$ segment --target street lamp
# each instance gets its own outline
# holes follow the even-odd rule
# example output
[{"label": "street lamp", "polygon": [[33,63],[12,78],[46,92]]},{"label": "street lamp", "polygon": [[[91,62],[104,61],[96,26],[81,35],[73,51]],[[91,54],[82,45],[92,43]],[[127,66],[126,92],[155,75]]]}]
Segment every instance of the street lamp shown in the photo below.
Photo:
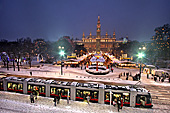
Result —
[{"label": "street lamp", "polygon": [[141,77],[141,61],[142,59],[145,55],[142,53],[138,53],[138,55],[137,55],[140,60],[140,77],[139,80]]},{"label": "street lamp", "polygon": [[[63,65],[62,59],[65,54],[64,50],[60,50],[59,55],[60,53],[61,59],[61,75],[63,75],[62,65]],[[64,49],[64,47],[59,46],[58,48],[60,49]]]}]

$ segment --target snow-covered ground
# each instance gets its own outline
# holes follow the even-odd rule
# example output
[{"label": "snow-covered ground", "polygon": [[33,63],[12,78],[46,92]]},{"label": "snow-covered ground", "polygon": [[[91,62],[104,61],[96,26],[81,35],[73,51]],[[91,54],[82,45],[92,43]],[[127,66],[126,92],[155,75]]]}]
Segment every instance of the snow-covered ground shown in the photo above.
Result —
[{"label": "snow-covered ground", "polygon": [[[61,100],[59,105],[58,103],[57,106],[54,106],[53,99],[53,98],[42,97],[38,97],[38,99],[34,101],[36,102],[34,103],[30,103],[29,95],[27,95],[15,93],[0,91],[0,113],[103,113],[118,112],[116,107],[104,104],[90,103],[90,105],[89,105],[85,102],[71,101],[68,105],[66,100]],[[124,108],[120,110],[120,112],[125,113],[166,113],[170,112],[168,107],[163,107],[162,109],[152,108],[154,109],[142,108],[126,107],[122,107]]]},{"label": "snow-covered ground", "polygon": [[[100,113],[117,112],[117,108],[116,107],[103,104],[99,104],[91,103],[89,107],[88,103],[75,101],[70,101],[70,103],[68,106],[66,100],[61,100],[61,103],[55,107],[54,107],[52,98],[43,97],[39,97],[37,101],[36,100],[34,104],[31,104],[29,99],[29,95],[25,95],[21,94],[0,91],[0,112],[5,113],[10,113],[35,112],[37,113],[41,112],[45,113],[49,112],[51,113],[55,112],[62,113],[68,112],[69,113],[73,112],[78,113],[82,113],[80,112],[87,113],[94,113],[92,112]],[[119,78],[118,77],[119,74],[125,72],[131,72],[133,76],[140,71],[138,69],[130,68],[114,68],[114,71],[106,75],[94,75],[87,73],[86,73],[85,69],[81,70],[81,68],[75,68],[67,67],[69,68],[63,67],[63,70],[64,74],[63,75],[59,74],[61,73],[61,67],[59,66],[55,66],[46,64],[43,66],[38,67],[40,68],[34,67],[30,69],[25,69],[21,68],[21,71],[17,71],[17,67],[15,72],[12,67],[8,70],[5,68],[0,68],[0,72],[4,72],[9,74],[18,75],[23,75],[30,76],[30,72],[34,73],[33,74],[32,77],[43,77],[58,78],[71,79],[82,80],[80,79],[100,82],[101,81],[118,84],[134,84],[139,81],[135,81],[125,80],[123,77]],[[122,111],[120,112],[129,113],[133,112],[138,113],[156,113],[168,113],[170,109],[169,106],[169,101],[168,103],[166,102],[170,99],[168,96],[170,93],[166,92],[170,90],[170,82],[169,84],[167,79],[163,83],[159,81],[155,82],[151,77],[148,80],[146,74],[142,74],[141,80],[142,84],[144,84],[148,86],[152,86],[153,88],[159,87],[161,89],[154,92],[154,88],[153,90],[151,94],[154,98],[158,97],[160,100],[155,99],[153,103],[153,109],[138,108],[128,107],[123,107]]]}]

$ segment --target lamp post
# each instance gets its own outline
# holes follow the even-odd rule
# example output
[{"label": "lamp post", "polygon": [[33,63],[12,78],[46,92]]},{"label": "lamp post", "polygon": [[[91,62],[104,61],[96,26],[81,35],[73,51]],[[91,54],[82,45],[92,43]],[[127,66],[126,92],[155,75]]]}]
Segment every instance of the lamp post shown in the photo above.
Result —
[{"label": "lamp post", "polygon": [[60,51],[59,53],[61,57],[61,75],[63,75],[63,71],[62,68],[63,64],[62,59],[65,54],[64,50],[61,50],[65,48],[60,46],[59,46],[58,49],[59,47]]},{"label": "lamp post", "polygon": [[137,55],[140,60],[140,74],[139,81],[141,77],[141,61],[144,56],[144,54],[142,53],[138,53],[138,55]]}]

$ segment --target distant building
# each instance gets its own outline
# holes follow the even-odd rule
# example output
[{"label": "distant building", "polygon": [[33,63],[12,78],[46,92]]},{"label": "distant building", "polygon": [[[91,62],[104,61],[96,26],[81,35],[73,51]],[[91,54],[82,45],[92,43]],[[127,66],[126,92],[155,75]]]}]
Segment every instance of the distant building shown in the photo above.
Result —
[{"label": "distant building", "polygon": [[91,31],[90,34],[87,36],[86,37],[83,31],[82,42],[78,42],[85,45],[84,46],[88,52],[106,52],[111,53],[113,52],[115,48],[119,47],[119,43],[125,43],[123,42],[128,41],[128,37],[126,37],[126,39],[121,38],[123,39],[118,41],[117,42],[115,32],[114,30],[113,35],[108,35],[107,31],[105,35],[101,35],[101,31],[100,16],[98,16],[97,27],[96,31],[96,35],[92,35]]}]

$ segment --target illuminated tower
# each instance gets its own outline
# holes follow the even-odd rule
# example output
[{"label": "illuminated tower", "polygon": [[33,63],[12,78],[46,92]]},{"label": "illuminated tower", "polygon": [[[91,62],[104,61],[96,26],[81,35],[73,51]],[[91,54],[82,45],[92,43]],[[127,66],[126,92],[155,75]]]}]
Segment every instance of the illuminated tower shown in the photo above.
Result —
[{"label": "illuminated tower", "polygon": [[113,36],[113,40],[115,43],[116,39],[115,32],[114,30]]},{"label": "illuminated tower", "polygon": [[85,35],[83,31],[83,38],[82,36],[83,43],[85,39]]},{"label": "illuminated tower", "polygon": [[100,20],[100,16],[98,16],[97,28],[96,32],[97,30],[96,41],[96,52],[100,52],[100,46],[101,32],[101,27]]},{"label": "illuminated tower", "polygon": [[108,38],[108,33],[106,31],[105,38]]}]

